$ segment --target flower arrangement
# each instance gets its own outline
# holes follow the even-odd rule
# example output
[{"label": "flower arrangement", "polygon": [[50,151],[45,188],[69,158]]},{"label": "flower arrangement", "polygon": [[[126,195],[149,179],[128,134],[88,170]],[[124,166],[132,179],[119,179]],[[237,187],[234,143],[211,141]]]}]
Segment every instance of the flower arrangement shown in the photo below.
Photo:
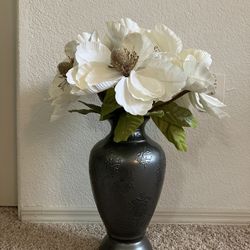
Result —
[{"label": "flower arrangement", "polygon": [[[157,25],[152,29],[140,28],[138,24],[127,17],[117,22],[107,22],[107,32],[102,41],[95,30],[93,33],[84,33],[78,36],[77,40],[69,42],[65,47],[66,59],[58,65],[58,72],[49,90],[50,98],[54,107],[52,119],[56,119],[68,106],[72,102],[79,101],[88,108],[69,110],[71,112],[76,112],[83,114],[96,113],[100,115],[100,120],[116,118],[117,122],[114,134],[114,142],[126,141],[131,134],[144,122],[145,117],[150,117],[166,138],[175,145],[178,150],[187,151],[187,146],[185,140],[185,127],[197,127],[197,122],[190,110],[192,106],[199,110],[221,118],[228,115],[222,109],[225,105],[217,99],[208,94],[215,89],[215,76],[209,71],[212,60],[210,54],[205,51],[197,49],[183,49],[182,41],[174,32],[163,24]],[[83,95],[90,95],[98,94],[102,102],[101,106],[84,102],[78,99]]]}]

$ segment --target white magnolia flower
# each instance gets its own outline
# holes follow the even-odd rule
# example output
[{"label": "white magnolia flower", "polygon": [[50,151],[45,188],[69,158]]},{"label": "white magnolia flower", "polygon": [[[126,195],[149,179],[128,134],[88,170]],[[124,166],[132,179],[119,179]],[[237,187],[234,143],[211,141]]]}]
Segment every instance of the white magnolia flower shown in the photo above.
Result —
[{"label": "white magnolia flower", "polygon": [[211,55],[205,51],[201,50],[191,49],[186,49],[181,52],[178,56],[179,60],[179,63],[182,64],[184,71],[187,75],[187,83],[185,89],[190,91],[197,92],[204,92],[210,89],[214,88],[215,79],[213,74],[211,73],[209,69],[212,63]]},{"label": "white magnolia flower", "polygon": [[[79,76],[84,69],[84,67],[81,63],[79,66],[78,60],[76,60],[74,61],[74,65],[67,76],[67,82],[70,83],[79,82],[83,79],[79,79]],[[100,40],[97,32],[95,31],[92,33],[84,32],[80,35],[78,35],[77,42],[77,46],[82,43],[89,42],[100,43]],[[71,94],[78,96],[94,93],[91,90],[83,87],[82,88],[77,85],[78,84],[74,84],[72,85],[71,86]],[[86,67],[88,66],[86,65],[85,65]],[[72,73],[72,74],[69,73],[73,72]],[[75,51],[76,53],[76,48]]]},{"label": "white magnolia flower", "polygon": [[158,100],[162,100],[166,101],[170,99],[184,87],[186,78],[181,68],[173,64],[168,60],[153,56],[154,47],[149,38],[139,33],[129,33],[123,40],[119,48],[111,50],[99,41],[98,42],[89,40],[83,42],[78,45],[76,53],[76,61],[79,64],[67,72],[67,81],[81,90],[83,94],[88,92],[97,93],[110,88],[116,85],[115,89],[116,93],[116,101],[129,113],[133,115],[145,115],[152,106],[153,102]]},{"label": "white magnolia flower", "polygon": [[[88,38],[86,35],[86,39],[82,39],[80,44],[78,45],[76,53],[76,65],[72,69],[67,72],[67,81],[72,85],[73,91],[72,89],[73,94],[81,95],[93,93],[97,93],[107,89],[115,85],[112,80],[110,85],[108,82],[102,81],[102,78],[106,78],[106,74],[113,72],[118,76],[120,74],[109,67],[110,63],[110,59],[111,53],[109,49],[105,45],[101,43],[98,37],[94,31],[95,36],[92,35]],[[96,79],[92,79],[92,76],[96,74]],[[111,75],[111,80],[113,78]]]},{"label": "white magnolia flower", "polygon": [[192,92],[179,99],[176,103],[189,108],[190,104],[200,111],[206,112],[221,119],[222,118],[229,115],[221,109],[225,107],[223,103],[216,98],[206,94],[214,90],[215,79],[213,74],[209,71],[212,61],[210,54],[202,50],[188,49],[182,51],[179,55],[180,61],[183,62],[183,69],[187,76],[187,81],[186,85],[184,89]]},{"label": "white magnolia flower", "polygon": [[191,91],[202,92],[214,84],[214,79],[213,75],[209,72],[209,68],[212,62],[211,56],[207,52],[200,50],[196,50],[192,49],[182,50],[183,47],[181,39],[170,29],[162,24],[160,24],[155,26],[154,30],[146,32],[154,44],[156,49],[162,52],[168,53],[168,55],[172,57],[172,62],[181,67],[182,67],[187,76],[187,80],[185,89]]},{"label": "white magnolia flower", "polygon": [[[209,68],[212,62],[211,56],[207,52],[200,50],[190,49],[182,50],[183,47],[181,39],[170,29],[163,24],[155,25],[155,29],[147,32],[148,35],[154,44],[156,49],[161,52],[167,53],[173,63],[177,66],[182,67],[187,77],[186,84],[182,90],[188,90],[192,92],[180,98],[176,102],[180,105],[189,108],[192,100],[196,100],[194,92],[202,92],[206,91],[213,86],[215,80],[212,74],[210,73]],[[194,102],[192,103],[197,107]]]},{"label": "white magnolia flower", "polygon": [[73,63],[77,45],[79,43],[76,41],[71,41],[65,45],[65,53],[67,57],[63,62],[58,65],[58,72],[49,88],[49,99],[51,102],[51,104],[54,108],[53,112],[50,118],[51,121],[54,121],[66,114],[68,108],[71,103],[77,101],[78,97],[71,94],[72,89],[71,85],[68,84],[66,80],[66,74],[69,69],[73,67]]}]

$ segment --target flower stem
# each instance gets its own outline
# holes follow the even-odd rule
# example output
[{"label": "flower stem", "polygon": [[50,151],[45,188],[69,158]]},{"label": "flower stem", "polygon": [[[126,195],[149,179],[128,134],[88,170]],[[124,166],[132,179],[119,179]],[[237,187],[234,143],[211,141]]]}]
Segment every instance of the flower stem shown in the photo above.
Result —
[{"label": "flower stem", "polygon": [[176,100],[181,97],[190,92],[191,91],[185,90],[176,95],[170,100],[166,102],[158,102],[154,104],[154,107],[149,111],[154,111],[155,109],[159,110],[160,107],[172,102]]}]

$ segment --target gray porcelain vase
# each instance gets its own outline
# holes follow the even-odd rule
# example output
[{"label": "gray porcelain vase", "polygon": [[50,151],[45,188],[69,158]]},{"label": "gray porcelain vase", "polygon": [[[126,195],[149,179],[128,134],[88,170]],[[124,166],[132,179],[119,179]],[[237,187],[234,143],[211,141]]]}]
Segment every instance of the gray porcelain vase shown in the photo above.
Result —
[{"label": "gray porcelain vase", "polygon": [[164,179],[166,159],[164,153],[160,146],[146,135],[144,128],[147,121],[130,136],[127,142],[115,143],[113,140],[115,121],[111,121],[111,131],[109,135],[95,145],[91,152],[90,156],[89,167],[92,189],[98,210],[106,228],[107,235],[103,240],[99,249],[102,250],[152,250],[152,246],[145,235],[146,230],[154,212],[160,195]]}]

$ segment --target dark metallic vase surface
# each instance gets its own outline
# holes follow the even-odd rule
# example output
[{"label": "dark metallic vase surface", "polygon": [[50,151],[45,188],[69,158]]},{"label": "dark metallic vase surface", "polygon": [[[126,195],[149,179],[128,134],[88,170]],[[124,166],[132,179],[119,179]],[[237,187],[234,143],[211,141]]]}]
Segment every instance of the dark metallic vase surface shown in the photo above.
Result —
[{"label": "dark metallic vase surface", "polygon": [[164,153],[160,146],[146,135],[144,129],[146,121],[126,142],[117,143],[113,142],[114,124],[116,122],[111,122],[112,128],[109,135],[95,145],[90,154],[89,169],[92,188],[95,200],[98,210],[107,230],[107,237],[105,237],[100,248],[104,250],[126,250],[148,250],[152,249],[151,244],[145,236],[145,232],[155,210],[161,191],[164,179],[166,159]]}]

